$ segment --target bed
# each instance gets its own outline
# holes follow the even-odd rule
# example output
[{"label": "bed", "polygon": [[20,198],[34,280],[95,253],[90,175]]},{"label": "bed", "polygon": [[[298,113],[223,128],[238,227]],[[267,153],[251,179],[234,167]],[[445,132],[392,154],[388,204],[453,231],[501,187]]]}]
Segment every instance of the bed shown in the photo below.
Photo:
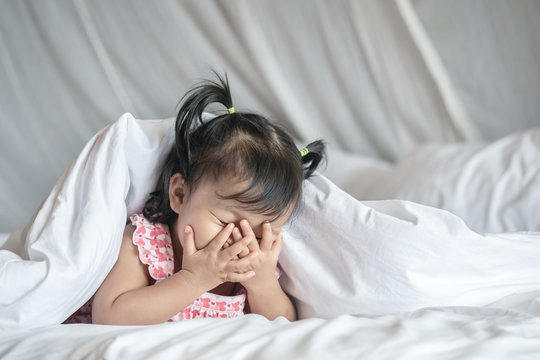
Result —
[{"label": "bed", "polygon": [[[337,359],[536,359],[540,357],[540,143],[539,1],[504,2],[399,0],[393,1],[228,1],[101,1],[39,2],[25,0],[5,3],[0,14],[0,204],[0,359],[155,359],[168,358],[197,359]],[[115,261],[126,216],[139,210],[153,185],[157,166],[170,144],[173,107],[197,79],[211,77],[211,68],[229,74],[236,110],[256,110],[279,122],[297,139],[299,147],[319,137],[328,141],[328,165],[305,184],[302,211],[287,227],[280,264],[284,271],[280,283],[294,300],[300,319],[291,323],[282,318],[271,321],[253,314],[233,319],[202,319],[148,326],[108,326],[61,323],[94,293]]]},{"label": "bed", "polygon": [[[291,324],[281,317],[271,322],[258,315],[249,315],[239,319],[214,321],[206,319],[135,327],[59,324],[93,294],[114,263],[127,214],[137,211],[155,180],[156,168],[171,145],[173,120],[138,120],[127,113],[94,136],[69,166],[29,223],[11,234],[0,251],[2,296],[0,354],[8,358],[61,357],[86,358],[158,358],[176,355],[185,358],[273,358],[279,356],[294,358],[360,357],[373,358],[458,358],[471,357],[506,358],[511,355],[532,356],[540,350],[540,261],[539,232],[478,233],[470,229],[461,218],[448,211],[404,200],[358,201],[320,173],[305,184],[302,208],[297,218],[285,227],[287,235],[280,261],[284,273],[280,279],[283,288],[294,298],[300,320]],[[539,134],[537,129],[520,135],[524,144]],[[515,151],[513,156],[530,156],[528,147],[524,154]]]}]

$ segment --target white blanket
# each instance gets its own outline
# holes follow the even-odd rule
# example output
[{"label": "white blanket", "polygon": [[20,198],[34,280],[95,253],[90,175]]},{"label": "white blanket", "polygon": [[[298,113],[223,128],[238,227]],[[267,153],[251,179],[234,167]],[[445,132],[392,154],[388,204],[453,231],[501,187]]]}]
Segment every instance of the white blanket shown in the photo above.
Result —
[{"label": "white blanket", "polygon": [[[342,314],[390,314],[412,311],[422,307],[459,305],[472,306],[502,306],[540,315],[540,307],[536,300],[540,286],[540,234],[525,233],[482,235],[469,230],[459,218],[445,211],[404,201],[382,201],[361,203],[348,195],[322,176],[318,175],[305,184],[303,209],[287,226],[284,248],[280,260],[285,273],[282,285],[296,300],[300,317],[327,317]],[[68,168],[48,197],[27,225],[12,234],[0,252],[0,328],[26,328],[58,324],[92,296],[115,262],[127,215],[140,210],[147,193],[152,190],[160,163],[171,145],[173,120],[140,121],[125,113],[120,119],[97,134]]]},{"label": "white blanket", "polygon": [[290,323],[283,318],[271,322],[258,315],[252,315],[231,319],[202,319],[148,326],[54,325],[45,329],[13,330],[3,334],[0,338],[0,358],[5,359],[166,359],[270,359],[358,359],[389,360],[402,359],[417,360],[454,359],[458,360],[473,359],[505,360],[512,359],[537,359],[540,352],[540,318],[499,310],[480,308],[435,308],[418,310],[409,314],[374,317],[365,317],[345,315],[329,319],[312,318]]}]

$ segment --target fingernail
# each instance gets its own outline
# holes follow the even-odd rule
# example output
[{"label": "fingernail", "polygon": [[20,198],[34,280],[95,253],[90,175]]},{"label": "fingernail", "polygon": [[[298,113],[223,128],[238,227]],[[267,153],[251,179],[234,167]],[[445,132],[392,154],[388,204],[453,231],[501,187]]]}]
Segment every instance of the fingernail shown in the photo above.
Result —
[{"label": "fingernail", "polygon": [[185,234],[187,234],[191,233],[191,229],[190,226],[186,226],[185,229]]},{"label": "fingernail", "polygon": [[258,251],[254,251],[252,254],[252,258],[259,256],[259,252]]}]

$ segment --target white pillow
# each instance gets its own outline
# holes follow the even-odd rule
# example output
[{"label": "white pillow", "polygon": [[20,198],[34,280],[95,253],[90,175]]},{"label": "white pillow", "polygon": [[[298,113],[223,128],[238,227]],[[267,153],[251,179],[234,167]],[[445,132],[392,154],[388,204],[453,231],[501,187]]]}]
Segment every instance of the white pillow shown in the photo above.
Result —
[{"label": "white pillow", "polygon": [[331,150],[329,170],[324,173],[343,189],[360,200],[404,199],[451,211],[464,219],[468,226],[477,231],[484,232],[540,231],[540,217],[537,210],[540,198],[540,128],[534,128],[524,132],[513,134],[489,144],[477,143],[429,144],[417,148],[393,165],[389,163],[342,153]]}]

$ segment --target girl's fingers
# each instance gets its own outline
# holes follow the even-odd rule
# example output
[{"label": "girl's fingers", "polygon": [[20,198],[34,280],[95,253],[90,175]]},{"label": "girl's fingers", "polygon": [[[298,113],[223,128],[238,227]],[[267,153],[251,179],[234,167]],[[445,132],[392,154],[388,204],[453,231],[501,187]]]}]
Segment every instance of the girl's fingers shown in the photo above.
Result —
[{"label": "girl's fingers", "polygon": [[217,252],[221,250],[223,246],[227,241],[231,235],[232,231],[234,227],[234,224],[230,223],[221,230],[218,234],[207,246],[208,249],[213,252]]},{"label": "girl's fingers", "polygon": [[[242,235],[240,231],[236,226],[233,231],[233,238],[235,243],[241,241],[242,239]],[[242,258],[248,255],[250,251],[248,248],[246,248],[238,254],[238,257]]]},{"label": "girl's fingers", "polygon": [[242,235],[240,231],[236,226],[233,231],[233,238],[236,243],[242,239]]},{"label": "girl's fingers", "polygon": [[272,249],[272,245],[274,241],[271,226],[269,222],[264,222],[262,225],[262,239],[260,245],[261,250],[268,250]]},{"label": "girl's fingers", "polygon": [[281,252],[283,244],[283,231],[280,231],[280,232],[277,237],[273,244],[272,243],[271,251],[276,253],[278,254]]},{"label": "girl's fingers", "polygon": [[244,219],[240,221],[240,225],[244,238],[248,237],[255,241],[250,241],[248,247],[250,251],[259,251],[259,246],[257,240],[256,242],[256,237],[252,229],[247,220]]},{"label": "girl's fingers", "polygon": [[240,254],[245,251],[248,250],[248,254],[249,254],[249,250],[247,248],[248,244],[253,242],[251,238],[247,237],[244,237],[244,238],[227,248],[222,251],[227,259],[237,259]]},{"label": "girl's fingers", "polygon": [[[230,236],[224,244],[223,247],[223,249],[225,249],[231,246],[235,241],[231,236]],[[233,232],[234,234],[234,229]]]},{"label": "girl's fingers", "polygon": [[184,251],[188,254],[186,255],[191,255],[195,253],[197,250],[195,246],[193,231],[194,230],[190,227],[192,226],[186,225],[184,231]]},{"label": "girl's fingers", "polygon": [[230,262],[227,268],[227,271],[239,273],[240,272],[244,272],[251,268],[252,264],[252,259],[260,255],[256,252],[251,252],[245,257],[241,258],[241,259]]},{"label": "girl's fingers", "polygon": [[226,281],[233,282],[243,282],[248,280],[254,276],[256,272],[252,271],[249,271],[245,273],[229,273],[227,276]]}]

